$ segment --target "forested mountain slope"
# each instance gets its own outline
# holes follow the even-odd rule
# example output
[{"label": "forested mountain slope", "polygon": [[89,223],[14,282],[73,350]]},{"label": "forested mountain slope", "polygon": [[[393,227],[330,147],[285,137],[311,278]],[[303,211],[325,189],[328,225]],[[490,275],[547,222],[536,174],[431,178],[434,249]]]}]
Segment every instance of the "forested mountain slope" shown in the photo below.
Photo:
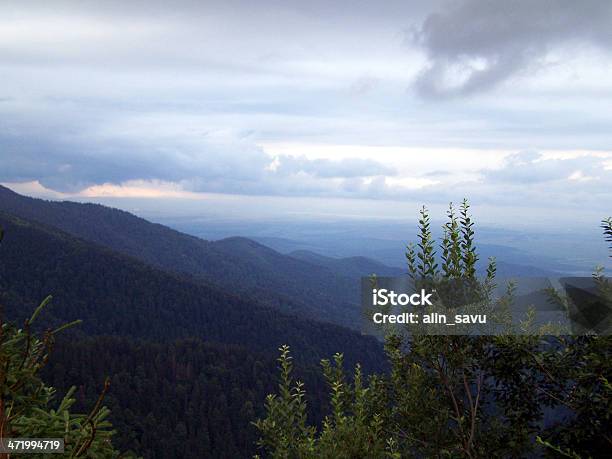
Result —
[{"label": "forested mountain slope", "polygon": [[0,210],[23,218],[52,226],[78,237],[112,249],[168,271],[189,275],[222,286],[225,290],[248,295],[262,303],[299,315],[358,328],[360,317],[357,294],[359,287],[358,280],[344,272],[337,272],[334,267],[311,262],[301,257],[293,257],[281,254],[258,243],[244,238],[231,238],[213,242],[204,240],[178,232],[162,225],[152,223],[127,212],[95,204],[49,201],[22,196],[0,185]]},{"label": "forested mountain slope", "polygon": [[[276,355],[267,356],[237,346],[215,345],[192,339],[161,343],[143,342],[120,337],[96,337],[74,342],[59,341],[44,374],[45,380],[51,383],[63,394],[72,384],[77,386],[77,408],[86,408],[96,401],[102,381],[109,375],[112,382],[104,403],[111,409],[111,419],[117,432],[114,438],[114,446],[122,452],[132,451],[145,458],[249,458],[256,453],[257,431],[250,423],[256,418],[264,415],[263,401],[266,395],[275,391],[277,384]],[[309,388],[308,400],[314,422],[320,421],[323,403],[327,390],[319,369],[312,366],[298,366],[298,376]]]},{"label": "forested mountain slope", "polygon": [[201,456],[201,451],[207,450],[207,457],[253,457],[257,435],[250,422],[263,413],[263,400],[276,384],[277,347],[287,342],[302,354],[296,362],[298,374],[312,389],[309,399],[316,420],[326,393],[323,380],[316,369],[321,358],[329,358],[337,351],[345,351],[350,363],[362,362],[367,369],[379,369],[384,361],[381,345],[373,339],[338,326],[290,316],[240,294],[231,294],[204,281],[162,271],[133,258],[75,237],[52,227],[0,212],[0,225],[6,233],[0,249],[0,302],[4,319],[21,320],[30,315],[41,299],[51,293],[55,298],[37,321],[48,328],[79,318],[84,322],[60,338],[45,375],[46,380],[63,394],[71,385],[78,385],[78,406],[85,408],[95,403],[105,376],[111,376],[111,389],[105,402],[112,410],[111,418],[118,431],[114,445],[124,451],[130,450],[146,457],[180,458]]},{"label": "forested mountain slope", "polygon": [[279,344],[291,344],[305,361],[316,362],[346,348],[349,362],[361,361],[367,366],[375,366],[381,356],[381,348],[375,340],[338,326],[290,316],[256,301],[242,294],[231,294],[200,281],[195,282],[186,277],[165,272],[134,259],[69,235],[59,230],[0,212],[0,224],[5,230],[5,238],[0,249],[0,301],[8,318],[21,318],[31,313],[40,300],[49,294],[54,295],[51,322],[61,322],[78,318],[84,320],[80,330],[88,336],[106,334],[158,340],[170,340],[187,337],[197,337],[213,342],[243,345],[253,350],[275,354]]}]

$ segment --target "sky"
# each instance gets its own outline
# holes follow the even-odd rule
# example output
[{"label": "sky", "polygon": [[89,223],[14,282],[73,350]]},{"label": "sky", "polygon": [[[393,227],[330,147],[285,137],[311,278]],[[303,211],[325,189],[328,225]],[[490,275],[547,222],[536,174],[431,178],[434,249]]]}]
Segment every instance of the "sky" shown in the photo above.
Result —
[{"label": "sky", "polygon": [[176,213],[179,208],[192,213],[222,212],[228,202],[232,215],[253,214],[264,208],[263,216],[302,214],[386,218],[423,204],[436,208],[468,197],[486,221],[510,226],[522,224],[595,225],[612,211],[612,3],[606,0],[408,1],[114,1],[4,1],[0,2],[0,182],[26,194],[62,199],[100,200],[112,198],[117,205],[135,198],[148,201],[160,215]]}]

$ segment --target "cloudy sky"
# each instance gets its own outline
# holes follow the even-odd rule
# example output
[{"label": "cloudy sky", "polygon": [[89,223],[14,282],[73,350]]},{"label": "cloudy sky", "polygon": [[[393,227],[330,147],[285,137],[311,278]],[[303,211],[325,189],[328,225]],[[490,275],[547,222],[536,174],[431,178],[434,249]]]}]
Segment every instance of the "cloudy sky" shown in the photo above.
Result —
[{"label": "cloudy sky", "polygon": [[60,198],[143,197],[154,199],[168,197],[213,204],[227,198],[251,208],[261,205],[284,212],[298,202],[301,211],[389,215],[397,203],[424,203],[434,206],[468,196],[475,205],[488,210],[489,220],[512,223],[524,219],[595,222],[612,210],[612,3],[606,0],[408,1],[117,1],[111,0],[51,1],[3,0],[0,4],[0,182],[26,193]]}]

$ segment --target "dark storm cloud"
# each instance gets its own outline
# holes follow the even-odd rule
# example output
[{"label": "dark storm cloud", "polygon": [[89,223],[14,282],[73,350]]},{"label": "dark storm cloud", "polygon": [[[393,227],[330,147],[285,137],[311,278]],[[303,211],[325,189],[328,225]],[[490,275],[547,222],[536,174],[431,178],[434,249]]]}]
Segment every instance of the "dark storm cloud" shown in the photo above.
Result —
[{"label": "dark storm cloud", "polygon": [[612,2],[604,0],[587,0],[583,1],[567,0],[515,0],[497,1],[465,0],[444,11],[429,15],[415,35],[415,40],[425,49],[430,61],[429,66],[424,69],[416,81],[416,89],[422,95],[428,97],[443,97],[465,95],[490,88],[520,72],[538,65],[548,52],[561,46],[588,44],[609,50],[612,46]]}]

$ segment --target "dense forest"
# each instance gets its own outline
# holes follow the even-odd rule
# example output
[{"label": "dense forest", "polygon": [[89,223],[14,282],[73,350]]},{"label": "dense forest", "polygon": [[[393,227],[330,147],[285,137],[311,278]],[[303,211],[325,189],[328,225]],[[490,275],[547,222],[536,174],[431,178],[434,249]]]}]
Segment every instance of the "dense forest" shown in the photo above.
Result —
[{"label": "dense forest", "polygon": [[[280,344],[290,341],[301,353],[298,372],[315,388],[311,400],[315,407],[327,403],[323,378],[316,369],[321,359],[341,349],[350,349],[352,364],[361,361],[372,371],[385,366],[382,346],[376,340],[338,326],[288,315],[241,294],[227,294],[222,288],[180,274],[165,272],[135,259],[74,237],[55,228],[0,212],[0,225],[4,230],[4,239],[0,248],[0,302],[5,320],[22,323],[49,293],[54,298],[41,313],[37,323],[40,331],[82,318],[81,324],[63,332],[57,339],[52,357],[43,373],[46,382],[63,394],[76,384],[75,408],[84,411],[95,402],[106,375],[110,378],[111,388],[106,395],[106,403],[111,410],[109,417],[118,432],[112,441],[119,450],[149,457],[198,457],[205,444],[209,457],[250,457],[255,451],[256,432],[250,422],[263,413],[263,397],[274,389],[275,355]],[[316,407],[311,416],[313,423],[321,420]]]},{"label": "dense forest", "polygon": [[378,275],[397,275],[399,270],[365,260],[353,260],[343,265],[338,264],[316,263],[304,256],[294,257],[283,255],[249,239],[237,237],[216,241],[207,241],[178,232],[162,225],[151,223],[130,213],[96,204],[48,201],[26,197],[0,186],[0,210],[24,219],[45,224],[82,239],[127,255],[164,270],[203,280],[277,309],[319,321],[326,321],[359,329],[360,323],[358,284],[360,276],[371,274],[374,266]]},{"label": "dense forest", "polygon": [[[120,337],[101,337],[72,342],[59,341],[43,377],[63,392],[73,385],[77,386],[75,409],[84,411],[96,400],[101,382],[107,375],[111,375],[111,387],[104,402],[111,412],[110,418],[116,431],[113,442],[118,450],[156,458],[247,457],[255,452],[255,443],[258,437],[252,421],[264,414],[262,401],[267,394],[276,390],[276,363],[273,356],[255,353],[238,346],[205,343],[201,340],[191,339],[162,343],[136,341]],[[324,384],[317,367],[301,365],[298,375],[313,388],[311,422],[319,423],[326,400]]]},{"label": "dense forest", "polygon": [[197,337],[213,342],[242,345],[252,350],[274,353],[286,341],[299,350],[304,361],[315,363],[339,349],[350,348],[350,362],[362,361],[369,368],[376,368],[382,353],[375,340],[338,326],[290,316],[243,295],[228,293],[217,287],[174,274],[164,272],[139,261],[97,246],[52,228],[0,213],[0,224],[5,230],[0,269],[0,300],[9,319],[24,319],[41,299],[50,294],[55,298],[47,319],[51,325],[77,318],[84,320],[79,332],[86,336],[107,334],[154,340],[172,340],[184,337]]}]

